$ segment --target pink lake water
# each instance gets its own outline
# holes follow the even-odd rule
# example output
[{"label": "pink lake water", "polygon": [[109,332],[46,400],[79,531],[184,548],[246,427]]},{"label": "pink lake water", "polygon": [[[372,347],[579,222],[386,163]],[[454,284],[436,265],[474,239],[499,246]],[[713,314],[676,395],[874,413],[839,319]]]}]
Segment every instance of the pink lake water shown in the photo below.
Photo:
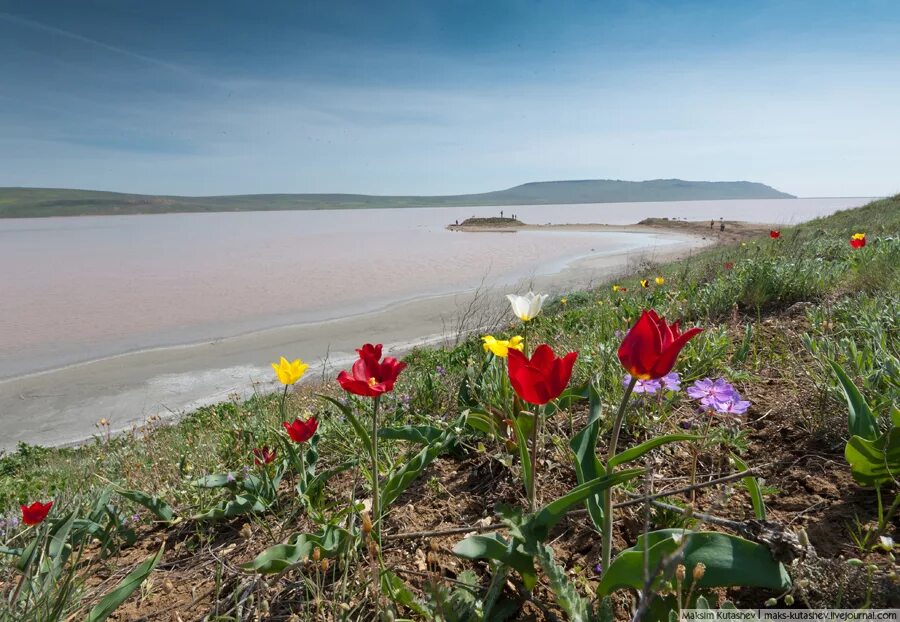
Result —
[{"label": "pink lake water", "polygon": [[[446,231],[445,225],[472,216],[498,215],[500,207],[465,207],[184,214],[0,220],[0,379],[136,350],[222,338],[266,328],[350,316],[413,297],[472,289],[485,278],[495,283],[553,272],[572,259],[598,253],[626,252],[653,245],[652,235],[611,233],[536,232],[464,234]],[[631,224],[648,217],[737,220],[789,224],[863,204],[869,199],[844,198],[640,203],[503,207],[504,212],[532,224],[596,223]]]}]

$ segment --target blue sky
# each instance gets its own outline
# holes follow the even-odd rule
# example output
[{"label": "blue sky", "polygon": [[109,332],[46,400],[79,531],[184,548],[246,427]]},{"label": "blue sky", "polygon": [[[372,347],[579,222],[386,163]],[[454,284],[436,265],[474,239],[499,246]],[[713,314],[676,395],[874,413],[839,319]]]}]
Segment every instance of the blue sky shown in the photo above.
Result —
[{"label": "blue sky", "polygon": [[538,180],[600,178],[633,179],[757,180],[801,196],[869,196],[900,192],[900,3],[895,0],[760,2],[481,0],[195,2],[163,0],[2,0],[0,10],[0,186],[51,186],[194,195],[275,192],[355,192],[379,194],[443,194],[486,191]]}]

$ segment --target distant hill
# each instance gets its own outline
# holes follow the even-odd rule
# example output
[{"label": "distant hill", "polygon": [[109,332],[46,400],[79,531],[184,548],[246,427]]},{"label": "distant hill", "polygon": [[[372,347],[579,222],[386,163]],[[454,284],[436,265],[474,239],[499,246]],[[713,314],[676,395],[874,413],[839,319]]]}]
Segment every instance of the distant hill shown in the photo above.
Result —
[{"label": "distant hill", "polygon": [[29,217],[148,214],[162,213],[382,208],[550,204],[700,200],[795,198],[761,183],[741,181],[731,182],[704,182],[670,179],[649,181],[593,180],[532,182],[504,190],[475,194],[436,196],[386,196],[347,194],[266,194],[199,197],[142,195],[89,190],[0,187],[0,217]]}]

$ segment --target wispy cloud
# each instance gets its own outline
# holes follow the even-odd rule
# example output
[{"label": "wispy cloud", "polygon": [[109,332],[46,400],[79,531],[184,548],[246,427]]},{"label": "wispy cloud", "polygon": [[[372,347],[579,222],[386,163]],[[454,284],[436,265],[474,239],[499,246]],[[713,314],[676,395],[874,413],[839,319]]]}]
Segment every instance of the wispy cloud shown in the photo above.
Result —
[{"label": "wispy cloud", "polygon": [[0,19],[17,25],[62,37],[96,48],[149,65],[160,68],[189,77],[197,76],[180,65],[165,61],[117,46],[111,45],[102,41],[31,19],[0,11]]}]

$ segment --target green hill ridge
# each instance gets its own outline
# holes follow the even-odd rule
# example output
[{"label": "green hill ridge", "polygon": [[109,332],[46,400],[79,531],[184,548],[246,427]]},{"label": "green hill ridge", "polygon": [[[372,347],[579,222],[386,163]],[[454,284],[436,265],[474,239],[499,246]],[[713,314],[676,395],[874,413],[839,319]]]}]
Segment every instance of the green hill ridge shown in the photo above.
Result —
[{"label": "green hill ridge", "polygon": [[91,190],[5,187],[0,189],[0,218],[103,215],[123,215],[186,212],[213,212],[426,207],[526,205],[695,200],[796,198],[761,183],[742,181],[718,182],[661,179],[647,181],[587,180],[532,182],[502,190],[483,193],[439,196],[386,196],[355,194],[261,194],[193,197],[185,196],[132,194]]}]

